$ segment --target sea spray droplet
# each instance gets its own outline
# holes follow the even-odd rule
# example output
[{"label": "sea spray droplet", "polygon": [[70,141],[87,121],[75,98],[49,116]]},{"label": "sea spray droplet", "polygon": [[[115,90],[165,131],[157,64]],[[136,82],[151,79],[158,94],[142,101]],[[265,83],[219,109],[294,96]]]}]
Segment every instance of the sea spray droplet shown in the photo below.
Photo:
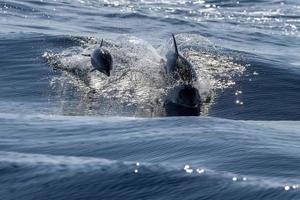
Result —
[{"label": "sea spray droplet", "polygon": [[184,168],[184,170],[189,169],[191,167],[189,165],[185,165]]},{"label": "sea spray droplet", "polygon": [[238,179],[237,177],[233,177],[232,179],[235,183]]},{"label": "sea spray droplet", "polygon": [[299,185],[293,185],[292,188],[294,189],[298,189],[299,187]]},{"label": "sea spray droplet", "polygon": [[199,167],[196,171],[200,174],[202,174],[206,171],[203,169],[199,169]]},{"label": "sea spray droplet", "polygon": [[191,169],[189,165],[185,165],[184,168],[184,170],[187,171],[185,172],[190,174],[193,173],[193,169]]},{"label": "sea spray droplet", "polygon": [[190,174],[193,173],[193,169],[186,169],[185,171]]},{"label": "sea spray droplet", "polygon": [[140,166],[140,163],[138,162],[137,161],[136,166]]},{"label": "sea spray droplet", "polygon": [[139,172],[138,169],[135,169],[134,172],[135,173],[137,174]]},{"label": "sea spray droplet", "polygon": [[242,91],[238,90],[235,92],[236,97],[237,96],[243,93]]},{"label": "sea spray droplet", "polygon": [[289,191],[290,190],[290,186],[285,186],[284,189],[285,191]]}]

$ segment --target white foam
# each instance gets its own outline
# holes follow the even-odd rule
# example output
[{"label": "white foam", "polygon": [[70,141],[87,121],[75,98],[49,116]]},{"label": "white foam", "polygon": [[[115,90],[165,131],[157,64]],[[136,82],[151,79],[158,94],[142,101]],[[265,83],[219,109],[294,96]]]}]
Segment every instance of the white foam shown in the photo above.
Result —
[{"label": "white foam", "polygon": [[63,166],[61,165],[67,166],[72,168],[76,168],[90,166],[97,167],[106,166],[110,166],[119,162],[116,161],[99,158],[86,157],[64,156],[49,155],[43,154],[20,153],[14,152],[10,152],[0,151],[0,162],[3,162],[20,164],[32,166],[54,165],[59,166]]}]

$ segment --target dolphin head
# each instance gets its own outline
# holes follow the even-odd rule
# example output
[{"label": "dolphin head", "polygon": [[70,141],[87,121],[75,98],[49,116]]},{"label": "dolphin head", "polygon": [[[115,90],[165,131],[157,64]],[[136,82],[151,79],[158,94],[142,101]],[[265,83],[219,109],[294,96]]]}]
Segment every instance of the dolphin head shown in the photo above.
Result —
[{"label": "dolphin head", "polygon": [[196,88],[189,84],[185,85],[176,86],[170,90],[169,91],[165,101],[165,106],[166,114],[169,116],[196,116],[200,115],[201,99],[199,92]]},{"label": "dolphin head", "polygon": [[94,69],[92,71],[97,70],[103,73],[108,76],[110,76],[110,71],[112,70],[112,66],[113,62],[111,54],[106,50],[102,48],[95,49],[91,56],[91,62]]},{"label": "dolphin head", "polygon": [[190,85],[184,85],[183,88],[182,88],[178,91],[177,102],[178,103],[184,106],[194,108],[192,107],[197,107],[200,103],[201,101],[199,93],[199,91],[195,88]]}]

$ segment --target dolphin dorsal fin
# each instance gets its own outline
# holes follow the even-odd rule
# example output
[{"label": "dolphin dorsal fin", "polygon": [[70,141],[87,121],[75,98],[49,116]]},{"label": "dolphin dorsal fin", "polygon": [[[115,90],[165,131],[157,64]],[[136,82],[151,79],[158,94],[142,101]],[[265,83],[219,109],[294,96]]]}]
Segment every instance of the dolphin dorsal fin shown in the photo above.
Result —
[{"label": "dolphin dorsal fin", "polygon": [[103,39],[102,38],[100,45],[100,49],[103,45]]},{"label": "dolphin dorsal fin", "polygon": [[176,54],[179,55],[178,49],[175,37],[173,33],[172,34],[173,40]]}]

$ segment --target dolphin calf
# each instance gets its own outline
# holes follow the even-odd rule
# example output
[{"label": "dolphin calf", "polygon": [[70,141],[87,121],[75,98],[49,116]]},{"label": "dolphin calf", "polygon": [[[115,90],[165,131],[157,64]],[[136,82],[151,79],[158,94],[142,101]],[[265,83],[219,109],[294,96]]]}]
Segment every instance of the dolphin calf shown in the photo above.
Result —
[{"label": "dolphin calf", "polygon": [[93,68],[92,68],[91,72],[96,71],[97,71],[101,72],[109,77],[110,75],[110,71],[112,70],[113,62],[112,56],[108,50],[102,48],[103,44],[103,40],[102,40],[99,48],[95,49],[91,55],[89,54],[82,54],[85,56],[90,56],[91,58],[91,63]]},{"label": "dolphin calf", "polygon": [[167,116],[199,116],[200,114],[202,104],[200,95],[198,90],[192,84],[197,81],[197,76],[195,71],[191,63],[184,57],[179,53],[175,36],[172,34],[173,41],[175,50],[175,53],[167,53],[167,61],[165,67],[166,73],[169,80],[169,84],[171,87],[168,92],[165,100],[164,105],[166,112]]}]

